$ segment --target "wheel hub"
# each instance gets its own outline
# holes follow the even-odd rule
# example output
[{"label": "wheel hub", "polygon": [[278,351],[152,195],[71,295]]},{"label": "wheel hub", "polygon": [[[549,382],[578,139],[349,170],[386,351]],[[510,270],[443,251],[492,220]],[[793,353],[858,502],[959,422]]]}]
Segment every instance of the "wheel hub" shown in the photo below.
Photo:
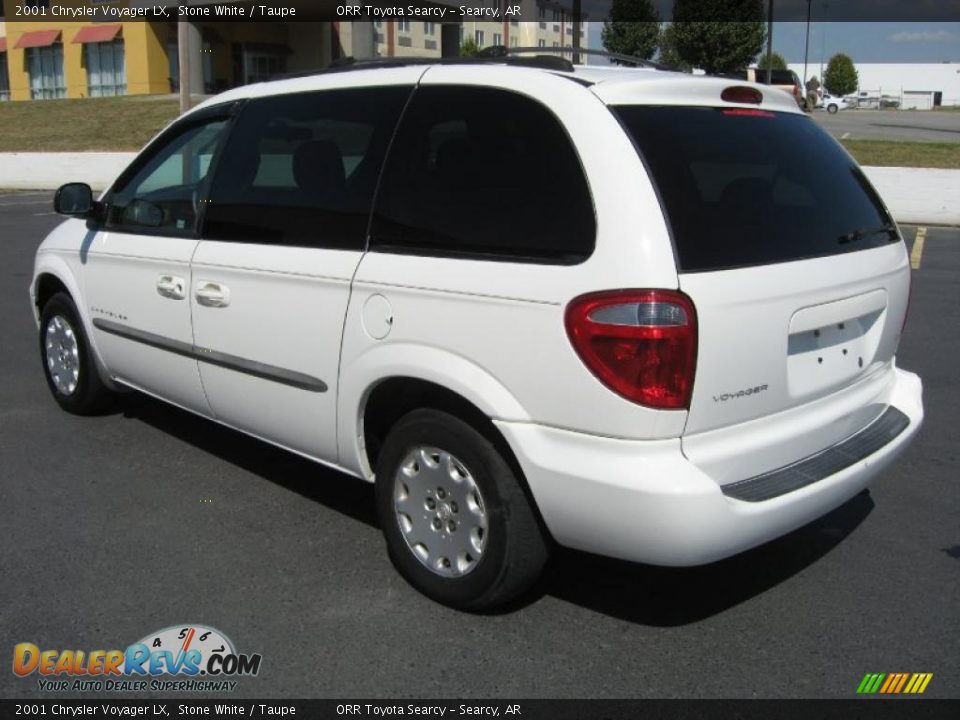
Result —
[{"label": "wheel hub", "polygon": [[486,543],[488,520],[482,495],[472,475],[456,457],[443,450],[427,446],[419,446],[408,452],[394,477],[394,503],[399,527],[409,548],[419,561],[436,574],[446,577],[458,577],[473,571],[482,556]]},{"label": "wheel hub", "polygon": [[60,315],[51,317],[45,329],[44,342],[46,363],[49,375],[55,387],[60,394],[67,396],[72,395],[76,390],[78,384],[80,367],[78,342],[74,330],[67,319]]}]

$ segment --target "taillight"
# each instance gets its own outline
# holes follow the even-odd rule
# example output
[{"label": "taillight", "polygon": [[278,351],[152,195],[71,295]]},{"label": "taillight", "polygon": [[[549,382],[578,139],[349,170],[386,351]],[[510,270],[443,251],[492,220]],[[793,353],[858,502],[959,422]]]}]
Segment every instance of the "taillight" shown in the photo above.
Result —
[{"label": "taillight", "polygon": [[634,402],[653,408],[680,409],[689,407],[695,372],[697,338],[695,309],[691,300],[681,292],[666,290],[621,290],[588,294],[574,299],[567,308],[565,319],[567,333],[574,348],[588,369],[613,391]]}]

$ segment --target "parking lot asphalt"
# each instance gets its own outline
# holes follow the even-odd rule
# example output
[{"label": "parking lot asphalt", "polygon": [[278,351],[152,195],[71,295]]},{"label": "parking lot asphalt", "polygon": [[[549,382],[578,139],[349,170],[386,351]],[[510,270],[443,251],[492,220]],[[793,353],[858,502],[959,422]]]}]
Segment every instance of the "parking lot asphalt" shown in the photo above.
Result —
[{"label": "parking lot asphalt", "polygon": [[699,569],[660,569],[561,551],[537,592],[508,612],[477,617],[440,607],[408,587],[390,565],[374,519],[371,487],[140,395],[130,395],[117,413],[90,419],[61,413],[44,384],[27,292],[35,247],[59,219],[50,214],[49,194],[0,194],[0,555],[0,695],[5,698],[53,697],[39,692],[36,675],[19,679],[10,670],[14,644],[31,641],[43,649],[121,649],[160,628],[200,622],[223,631],[241,652],[263,654],[260,675],[243,679],[229,697],[344,698],[855,697],[856,686],[867,672],[933,672],[926,696],[960,698],[960,503],[957,440],[960,395],[955,359],[960,355],[960,230],[929,228],[914,277],[909,320],[899,355],[900,366],[919,372],[925,384],[926,424],[907,454],[875,481],[871,490],[810,525],[754,551]]},{"label": "parking lot asphalt", "polygon": [[960,111],[871,110],[865,109],[842,110],[832,115],[819,109],[812,115],[825,129],[838,139],[862,139],[925,142],[960,143]]}]

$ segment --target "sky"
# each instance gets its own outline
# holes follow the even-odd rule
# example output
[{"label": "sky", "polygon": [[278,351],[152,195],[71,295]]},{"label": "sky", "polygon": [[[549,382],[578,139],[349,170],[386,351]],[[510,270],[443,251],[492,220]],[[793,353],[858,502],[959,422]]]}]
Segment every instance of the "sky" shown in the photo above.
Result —
[{"label": "sky", "polygon": [[[960,62],[960,22],[811,22],[810,27],[808,62],[818,66],[822,55],[824,64],[835,53],[842,52],[850,56],[855,63],[866,62],[908,63],[919,62],[927,63],[947,61]],[[803,63],[806,32],[806,22],[774,22],[773,49],[783,55],[788,62]],[[590,47],[602,47],[600,37],[602,22],[591,22],[589,31]]]}]

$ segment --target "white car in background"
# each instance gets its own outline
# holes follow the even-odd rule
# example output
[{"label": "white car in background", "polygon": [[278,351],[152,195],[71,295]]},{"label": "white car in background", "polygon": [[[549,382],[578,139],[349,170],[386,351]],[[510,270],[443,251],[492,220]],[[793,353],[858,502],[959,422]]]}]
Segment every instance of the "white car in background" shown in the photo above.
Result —
[{"label": "white car in background", "polygon": [[850,100],[824,92],[821,97],[820,103],[818,108],[826,111],[831,114],[835,114],[840,110],[848,109],[852,106]]},{"label": "white car in background", "polygon": [[[554,544],[644,563],[679,566],[709,563],[769,541],[822,516],[857,495],[905,449],[922,423],[921,381],[895,363],[910,296],[910,264],[904,241],[883,202],[854,160],[782,90],[740,80],[640,69],[599,68],[529,58],[456,61],[397,59],[238,88],[208,100],[164,129],[96,202],[84,184],[64,185],[54,207],[69,217],[38,248],[30,291],[44,373],[53,398],[67,413],[93,414],[123,387],[140,391],[374,484],[376,505],[390,558],[413,586],[440,602],[474,611],[506,603],[535,583]],[[57,441],[69,482],[71,424]],[[307,573],[315,563],[308,548],[290,547]],[[276,519],[276,543],[284,542],[283,519]]]}]

